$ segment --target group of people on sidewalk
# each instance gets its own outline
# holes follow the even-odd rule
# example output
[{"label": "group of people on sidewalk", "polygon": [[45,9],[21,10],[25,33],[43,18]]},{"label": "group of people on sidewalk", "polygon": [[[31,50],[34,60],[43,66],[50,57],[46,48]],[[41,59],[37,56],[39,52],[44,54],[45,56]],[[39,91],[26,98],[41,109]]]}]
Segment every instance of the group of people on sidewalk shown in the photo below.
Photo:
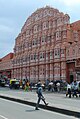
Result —
[{"label": "group of people on sidewalk", "polygon": [[73,98],[74,96],[78,97],[78,94],[80,98],[80,82],[79,82],[76,80],[75,79],[72,83],[68,83],[67,86],[66,98],[68,95],[70,99],[72,94]]}]

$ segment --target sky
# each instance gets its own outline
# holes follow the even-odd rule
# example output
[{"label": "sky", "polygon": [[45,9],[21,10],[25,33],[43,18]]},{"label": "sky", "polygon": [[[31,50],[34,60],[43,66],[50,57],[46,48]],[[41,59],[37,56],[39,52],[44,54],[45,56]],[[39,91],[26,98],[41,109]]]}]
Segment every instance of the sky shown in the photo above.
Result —
[{"label": "sky", "polygon": [[4,57],[5,56],[11,52],[13,52],[13,49],[15,44],[15,40],[18,35],[21,31],[21,29],[28,17],[39,8],[41,8],[47,6],[45,5],[50,6],[59,10],[59,11],[64,13],[65,14],[69,14],[70,18],[70,23],[80,20],[80,0],[0,0],[0,58]]}]

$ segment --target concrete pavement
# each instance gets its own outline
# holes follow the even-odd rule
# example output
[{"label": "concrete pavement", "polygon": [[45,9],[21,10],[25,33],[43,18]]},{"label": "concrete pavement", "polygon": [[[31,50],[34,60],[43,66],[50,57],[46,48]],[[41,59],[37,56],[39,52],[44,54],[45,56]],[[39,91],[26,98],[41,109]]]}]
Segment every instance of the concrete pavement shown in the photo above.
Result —
[{"label": "concrete pavement", "polygon": [[[77,99],[76,97],[72,98],[74,97],[70,98],[66,97],[65,94],[56,93],[48,92],[43,92],[43,94],[46,100],[49,104],[47,107],[41,102],[40,107],[41,108],[48,110],[57,112],[68,115],[74,116],[80,118],[80,100],[79,96]],[[35,106],[37,101],[37,95],[35,91],[29,92],[31,91],[27,92],[26,92],[22,90],[10,90],[6,91],[0,91],[0,98],[4,98],[10,100],[18,102],[25,104],[32,105],[30,106]]]}]

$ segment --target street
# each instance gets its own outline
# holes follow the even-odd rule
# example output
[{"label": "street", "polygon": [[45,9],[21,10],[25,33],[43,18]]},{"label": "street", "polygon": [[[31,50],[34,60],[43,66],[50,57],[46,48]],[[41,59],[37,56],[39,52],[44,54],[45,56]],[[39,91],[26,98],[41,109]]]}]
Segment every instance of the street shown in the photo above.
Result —
[{"label": "street", "polygon": [[4,99],[0,99],[0,119],[77,119],[77,118],[70,116],[65,115],[53,112],[47,111],[46,111],[42,109],[36,111],[34,107],[25,105],[23,104],[18,103],[10,101]]},{"label": "street", "polygon": [[[69,97],[66,98],[65,94],[56,93],[44,92],[43,93],[45,97],[47,102],[49,102],[49,105],[56,107],[67,109],[80,112],[80,104],[79,106],[80,102],[80,98],[73,97],[75,98],[71,97],[73,98],[67,98]],[[15,97],[16,99],[16,97],[21,99],[24,100],[25,100],[36,103],[37,99],[37,96],[35,91],[31,91],[33,92],[29,91],[27,92],[23,90],[10,90],[10,89],[5,87],[5,88],[0,87],[0,94],[5,95],[7,95],[11,97]]]}]

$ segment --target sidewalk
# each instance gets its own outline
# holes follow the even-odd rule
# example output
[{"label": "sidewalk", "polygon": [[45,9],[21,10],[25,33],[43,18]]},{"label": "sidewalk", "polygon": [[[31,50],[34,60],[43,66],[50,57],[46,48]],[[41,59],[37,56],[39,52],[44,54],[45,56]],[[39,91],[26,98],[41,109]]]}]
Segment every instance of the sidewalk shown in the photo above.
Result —
[{"label": "sidewalk", "polygon": [[[43,94],[46,100],[49,104],[46,108],[42,102],[41,101],[40,108],[44,108],[44,109],[57,112],[73,116],[78,117],[80,117],[80,100],[79,96],[77,99],[76,97],[72,98],[74,97],[70,98],[66,97],[65,94],[54,93],[44,92]],[[30,105],[35,106],[37,101],[37,95],[35,91],[29,92],[31,91],[27,92],[18,90],[20,91],[18,91],[14,90],[16,91],[8,90],[10,91],[0,91],[0,98],[4,98],[10,100],[22,103]]]}]

